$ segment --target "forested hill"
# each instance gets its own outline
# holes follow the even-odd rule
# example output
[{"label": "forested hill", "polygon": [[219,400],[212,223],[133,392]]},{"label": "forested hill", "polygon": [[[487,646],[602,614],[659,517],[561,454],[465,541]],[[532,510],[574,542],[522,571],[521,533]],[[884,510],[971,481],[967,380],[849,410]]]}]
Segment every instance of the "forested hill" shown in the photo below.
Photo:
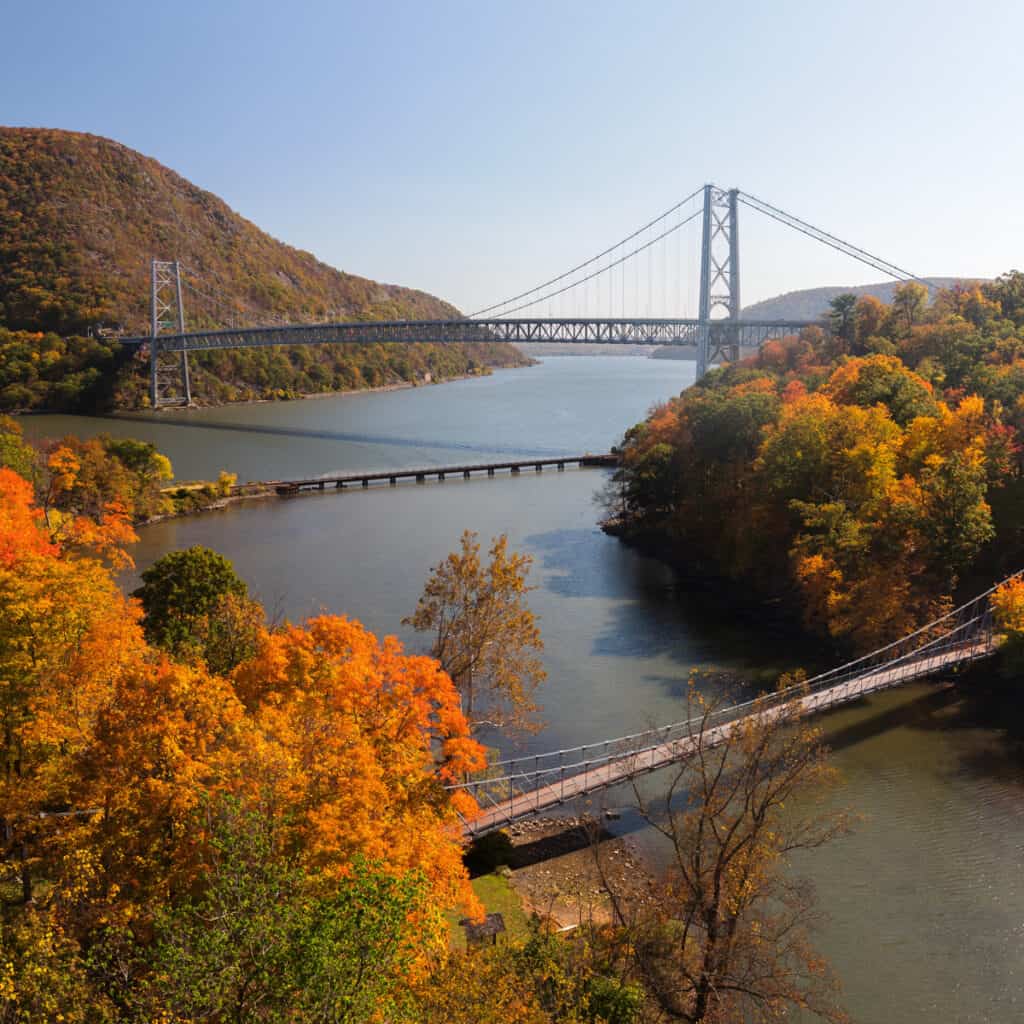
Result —
[{"label": "forested hill", "polygon": [[[845,287],[831,286],[799,290],[782,294],[744,307],[742,313],[743,318],[758,320],[778,319],[815,320],[828,314],[830,301],[843,293],[860,296],[870,295],[887,304],[892,303],[894,290],[899,284],[896,280],[869,285]],[[930,281],[942,288],[948,288],[967,279],[948,277],[932,277]],[[935,289],[930,289],[930,298],[934,298]]]},{"label": "forested hill", "polygon": [[[91,135],[59,130],[0,127],[0,409],[49,408],[88,411],[144,403],[144,366],[125,359],[115,339],[119,333],[148,333],[149,269],[151,258],[178,259],[186,269],[186,307],[187,326],[223,326],[231,320],[252,323],[279,317],[290,321],[446,318],[459,316],[457,308],[423,291],[378,282],[336,270],[304,252],[277,241],[229,208],[223,201],[155,161],[116,142]],[[194,380],[200,402],[283,397],[306,393],[448,377],[483,370],[489,365],[519,365],[530,361],[511,346],[341,345],[196,355]]]},{"label": "forested hill", "polygon": [[279,314],[301,320],[332,314],[340,319],[430,318],[458,316],[456,308],[424,292],[377,282],[336,270],[307,253],[279,242],[230,209],[219,197],[204,191],[161,164],[114,141],[79,133],[45,129],[0,128],[0,318],[9,328],[75,334],[97,327],[121,325],[138,334],[148,326],[149,261],[153,258],[178,259],[211,288],[232,297],[240,310]]}]

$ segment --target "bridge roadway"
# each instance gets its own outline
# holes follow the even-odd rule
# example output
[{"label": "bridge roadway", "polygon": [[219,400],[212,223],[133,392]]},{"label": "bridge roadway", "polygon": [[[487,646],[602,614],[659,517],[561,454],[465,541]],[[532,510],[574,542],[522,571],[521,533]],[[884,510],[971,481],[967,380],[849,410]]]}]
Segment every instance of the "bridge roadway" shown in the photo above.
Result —
[{"label": "bridge roadway", "polygon": [[[494,476],[497,470],[508,470],[515,476],[524,468],[532,468],[539,473],[546,466],[557,466],[559,471],[564,470],[566,465],[577,465],[581,468],[600,467],[612,468],[618,465],[618,458],[613,454],[587,454],[486,463],[478,463],[448,466],[437,466],[375,472],[363,472],[286,481],[273,481],[271,485],[282,495],[293,494],[305,489],[315,489],[324,490],[329,485],[342,490],[347,484],[358,484],[367,489],[371,482],[384,481],[394,484],[403,479],[412,479],[419,483],[425,482],[428,477],[435,477],[442,482],[449,475],[462,475],[464,479],[469,479],[473,473],[486,472],[488,476]],[[236,490],[245,491],[244,484]]]},{"label": "bridge roadway", "polygon": [[[297,324],[263,327],[249,327],[160,334],[155,341],[159,352],[184,352],[283,345],[355,342],[360,343],[441,343],[544,342],[697,346],[702,325],[709,330],[715,344],[725,343],[754,352],[766,340],[791,334],[816,321],[779,320],[757,321],[723,319],[706,322],[689,318],[625,318],[551,317],[547,318],[520,318],[346,322],[327,324]],[[121,338],[123,345],[150,344],[152,336]]]},{"label": "bridge roadway", "polygon": [[[658,770],[677,762],[695,749],[697,740],[693,734],[600,762],[596,767],[561,776],[555,781],[504,799],[489,798],[491,804],[471,820],[464,821],[463,836],[470,839],[537,813],[548,811],[562,804]],[[799,715],[809,715],[855,700],[870,693],[930,675],[940,670],[990,655],[996,648],[990,637],[984,641],[965,643],[914,659],[898,659],[898,664],[873,668],[861,675],[801,697],[738,717],[704,731],[704,746],[716,746],[726,739],[731,729],[747,718],[762,717],[769,719],[776,717],[789,705],[795,706]],[[549,769],[537,774],[555,775],[559,769]],[[485,788],[480,788],[476,798],[488,795]]]}]

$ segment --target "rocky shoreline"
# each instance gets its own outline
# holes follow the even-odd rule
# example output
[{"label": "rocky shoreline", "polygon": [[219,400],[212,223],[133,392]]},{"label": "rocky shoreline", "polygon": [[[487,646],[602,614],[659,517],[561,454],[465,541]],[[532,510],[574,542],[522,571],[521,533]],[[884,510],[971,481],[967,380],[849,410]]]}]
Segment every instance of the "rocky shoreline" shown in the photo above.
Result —
[{"label": "rocky shoreline", "polygon": [[627,838],[612,836],[596,819],[582,816],[533,819],[518,823],[507,830],[513,845],[507,876],[525,910],[566,930],[587,923],[610,923],[614,917],[608,889],[612,888],[631,910],[652,902],[653,880],[639,852]]}]

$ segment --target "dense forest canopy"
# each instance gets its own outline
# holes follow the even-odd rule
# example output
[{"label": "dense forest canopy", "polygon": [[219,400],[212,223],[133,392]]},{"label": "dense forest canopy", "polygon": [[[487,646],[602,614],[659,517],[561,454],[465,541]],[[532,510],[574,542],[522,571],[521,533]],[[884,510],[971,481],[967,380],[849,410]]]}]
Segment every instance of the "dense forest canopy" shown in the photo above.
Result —
[{"label": "dense forest canopy", "polygon": [[911,283],[896,288],[890,306],[871,296],[838,295],[831,303],[830,331],[809,327],[798,336],[766,344],[756,356],[711,374],[628,431],[622,445],[623,465],[609,500],[616,530],[651,544],[692,569],[745,581],[764,594],[787,593],[811,628],[861,650],[906,633],[948,603],[962,582],[1019,569],[1024,557],[1024,478],[1024,274],[1014,271],[991,283],[955,286],[940,293],[930,308],[924,287]]},{"label": "dense forest canopy", "polygon": [[[194,328],[275,319],[286,321],[420,319],[459,317],[457,308],[424,292],[346,274],[268,236],[224,203],[153,160],[113,141],[86,134],[48,129],[0,128],[0,409],[40,408],[91,411],[143,404],[145,361],[121,350],[115,336],[149,331],[149,269],[152,258],[179,259],[185,267],[187,325]],[[279,397],[462,375],[493,365],[523,365],[527,360],[507,345],[342,345],[208,353],[193,356],[198,399],[213,402]]]}]

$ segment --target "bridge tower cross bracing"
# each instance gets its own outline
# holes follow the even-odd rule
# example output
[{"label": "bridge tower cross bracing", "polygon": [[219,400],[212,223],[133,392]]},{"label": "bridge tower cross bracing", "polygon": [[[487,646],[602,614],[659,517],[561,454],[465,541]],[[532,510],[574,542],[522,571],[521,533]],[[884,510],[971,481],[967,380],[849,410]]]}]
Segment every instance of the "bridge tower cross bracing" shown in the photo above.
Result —
[{"label": "bridge tower cross bracing", "polygon": [[740,340],[738,328],[729,326],[740,318],[740,275],[738,209],[738,189],[724,190],[708,183],[704,188],[703,226],[700,276],[697,379],[701,380],[713,362],[738,361]]},{"label": "bridge tower cross bracing", "polygon": [[187,406],[191,404],[190,374],[186,351],[161,351],[158,339],[161,334],[185,334],[185,324],[179,261],[163,261],[154,259],[151,263],[151,330],[150,353],[150,401],[153,409],[169,406]]}]

